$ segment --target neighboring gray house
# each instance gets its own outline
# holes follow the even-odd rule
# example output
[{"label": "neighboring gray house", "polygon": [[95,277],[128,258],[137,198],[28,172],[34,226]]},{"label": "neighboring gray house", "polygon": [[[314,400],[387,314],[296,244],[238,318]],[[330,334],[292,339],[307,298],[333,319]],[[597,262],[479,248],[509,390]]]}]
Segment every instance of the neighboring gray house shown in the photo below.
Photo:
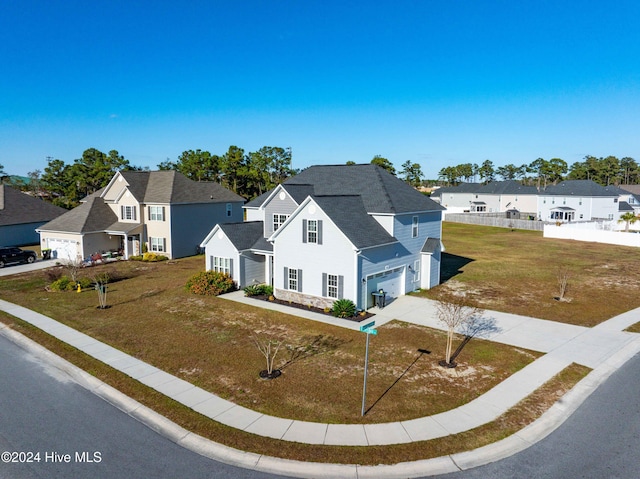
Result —
[{"label": "neighboring gray house", "polygon": [[620,190],[613,186],[604,187],[590,180],[568,180],[554,185],[548,185],[545,189],[541,189],[538,195],[538,218],[544,221],[566,222],[575,221],[612,220],[619,218],[619,204]]},{"label": "neighboring gray house", "polygon": [[121,171],[116,173],[108,185],[101,190],[87,197],[80,206],[38,228],[41,238],[41,245],[52,249],[54,258],[67,259],[85,259],[96,252],[119,251],[126,257],[142,254],[144,249],[173,258],[179,258],[196,254],[199,240],[218,223],[242,220],[243,198],[214,182],[196,182],[175,171]]},{"label": "neighboring gray house", "polygon": [[382,168],[372,164],[352,165],[313,166],[245,205],[247,222],[233,225],[217,225],[200,245],[205,248],[207,268],[230,272],[241,287],[258,283],[272,284],[277,298],[323,307],[330,306],[337,298],[352,299],[360,309],[372,306],[372,292],[384,289],[388,300],[420,288],[427,289],[439,284],[441,252],[441,220],[443,208]]},{"label": "neighboring gray house", "polygon": [[36,229],[51,220],[67,212],[65,209],[24,193],[7,185],[0,184],[0,246],[18,246],[38,244],[40,239]]}]

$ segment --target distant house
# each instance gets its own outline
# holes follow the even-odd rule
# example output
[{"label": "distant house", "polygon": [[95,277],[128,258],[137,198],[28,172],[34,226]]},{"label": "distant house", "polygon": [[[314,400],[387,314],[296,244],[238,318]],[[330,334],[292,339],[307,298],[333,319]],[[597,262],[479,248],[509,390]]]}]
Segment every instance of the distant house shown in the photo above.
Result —
[{"label": "distant house", "polygon": [[0,184],[0,246],[17,246],[38,244],[40,239],[36,229],[51,220],[67,212],[67,210],[24,193],[7,185]]},{"label": "distant house", "polygon": [[118,251],[125,257],[142,254],[144,250],[175,258],[179,258],[196,254],[199,240],[217,223],[242,220],[243,198],[214,182],[196,182],[175,171],[123,171],[116,173],[106,187],[84,199],[81,205],[38,228],[41,239],[41,245],[52,249],[54,258],[69,259],[84,259],[97,252]]},{"label": "distant house", "polygon": [[229,272],[241,286],[259,283],[271,284],[278,298],[321,307],[330,306],[336,299],[349,298],[361,309],[373,306],[373,293],[383,289],[388,300],[420,288],[430,288],[440,283],[441,225],[442,207],[375,164],[313,166],[245,205],[247,222],[234,224],[217,224],[200,244],[205,250],[207,269]]},{"label": "distant house", "polygon": [[549,185],[538,193],[538,217],[544,221],[566,222],[575,221],[610,220],[617,219],[619,215],[619,200],[620,192],[618,188],[612,186],[604,187],[590,180],[569,180],[553,185]]}]

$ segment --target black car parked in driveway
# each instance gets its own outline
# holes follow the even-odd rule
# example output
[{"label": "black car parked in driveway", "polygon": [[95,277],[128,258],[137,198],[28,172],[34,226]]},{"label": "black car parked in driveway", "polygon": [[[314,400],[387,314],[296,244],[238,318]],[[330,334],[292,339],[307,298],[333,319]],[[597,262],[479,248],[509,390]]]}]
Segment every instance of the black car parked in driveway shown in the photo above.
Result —
[{"label": "black car parked in driveway", "polygon": [[0,250],[0,268],[4,267],[6,264],[15,263],[31,263],[35,262],[37,258],[37,254],[33,251],[29,250],[23,250],[19,248],[15,247],[2,247]]}]

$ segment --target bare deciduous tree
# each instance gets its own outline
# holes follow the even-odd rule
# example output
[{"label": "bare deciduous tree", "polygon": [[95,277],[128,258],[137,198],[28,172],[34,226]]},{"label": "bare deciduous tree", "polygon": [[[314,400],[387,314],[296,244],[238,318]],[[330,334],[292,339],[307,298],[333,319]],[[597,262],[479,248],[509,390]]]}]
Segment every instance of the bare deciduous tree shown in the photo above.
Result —
[{"label": "bare deciduous tree", "polygon": [[558,290],[559,294],[557,298],[558,301],[565,301],[565,295],[569,288],[569,283],[570,273],[569,269],[565,266],[559,266],[557,272],[557,280]]},{"label": "bare deciduous tree", "polygon": [[273,377],[274,373],[274,364],[276,356],[278,352],[284,343],[282,336],[273,336],[266,333],[264,337],[259,337],[257,334],[251,337],[257,348],[266,359],[266,373],[268,377]]},{"label": "bare deciduous tree", "polygon": [[71,278],[72,282],[77,283],[78,276],[80,271],[83,267],[83,262],[79,257],[74,260],[70,259],[64,262],[63,266]]},{"label": "bare deciduous tree", "polygon": [[[449,300],[438,300],[436,304],[437,316],[438,320],[447,327],[447,339],[446,344],[445,359],[442,365],[446,367],[454,367],[457,365],[452,360],[452,346],[455,332],[458,330],[464,330],[465,326],[469,327],[472,324],[479,324],[479,318],[481,318],[484,311],[476,307],[468,306],[459,298],[449,298]],[[461,352],[457,351],[455,356]]]}]

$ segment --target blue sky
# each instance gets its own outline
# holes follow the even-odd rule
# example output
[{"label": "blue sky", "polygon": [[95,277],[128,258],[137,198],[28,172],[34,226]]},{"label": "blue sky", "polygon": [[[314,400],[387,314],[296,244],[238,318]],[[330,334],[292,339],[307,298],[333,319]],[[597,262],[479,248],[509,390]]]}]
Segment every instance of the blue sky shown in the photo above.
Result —
[{"label": "blue sky", "polygon": [[426,176],[433,179],[444,166],[490,159],[496,165],[529,163],[537,158],[562,158],[570,164],[588,155],[640,158],[640,1],[545,1],[316,1],[310,0],[154,2],[20,1],[0,0],[0,163],[10,175],[46,168],[48,156],[72,163],[86,149],[117,150],[134,165],[153,168],[168,158],[175,161],[183,150],[200,148],[221,155],[233,144],[252,152],[263,146],[292,147],[294,167],[369,161],[377,153],[391,160],[398,169],[405,160],[420,163]]}]

